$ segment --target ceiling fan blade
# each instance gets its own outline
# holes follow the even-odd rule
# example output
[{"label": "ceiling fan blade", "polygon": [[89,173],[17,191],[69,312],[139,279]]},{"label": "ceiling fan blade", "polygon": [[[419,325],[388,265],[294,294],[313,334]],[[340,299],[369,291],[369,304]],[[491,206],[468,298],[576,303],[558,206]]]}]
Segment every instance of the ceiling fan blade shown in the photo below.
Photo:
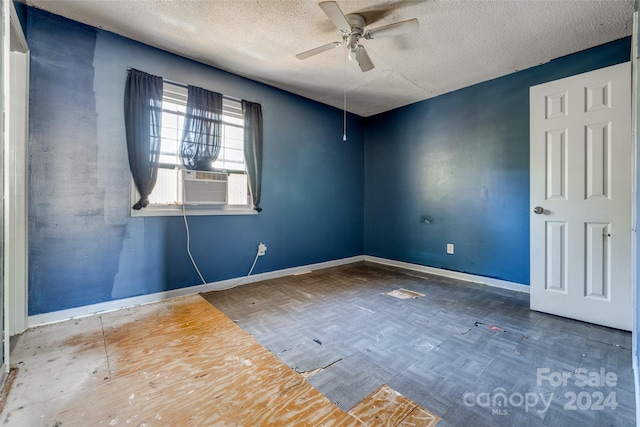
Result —
[{"label": "ceiling fan blade", "polygon": [[328,17],[340,31],[349,33],[351,30],[351,26],[336,2],[332,1],[320,2],[319,5]]},{"label": "ceiling fan blade", "polygon": [[356,60],[362,71],[362,72],[366,72],[374,68],[374,65],[371,60],[365,49],[362,45],[358,45],[356,52]]},{"label": "ceiling fan blade", "polygon": [[415,18],[410,20],[409,20],[391,24],[366,31],[364,35],[365,39],[376,39],[380,38],[405,34],[418,31],[419,29],[419,21]]},{"label": "ceiling fan blade", "polygon": [[305,59],[338,47],[342,44],[338,42],[334,42],[327,44],[298,54],[297,53],[296,57],[301,60]]}]

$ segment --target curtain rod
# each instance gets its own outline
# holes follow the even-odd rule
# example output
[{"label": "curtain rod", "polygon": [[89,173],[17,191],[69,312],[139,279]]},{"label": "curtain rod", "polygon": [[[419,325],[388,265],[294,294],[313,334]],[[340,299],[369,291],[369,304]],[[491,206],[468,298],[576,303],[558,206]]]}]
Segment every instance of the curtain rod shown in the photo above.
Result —
[{"label": "curtain rod", "polygon": [[[187,87],[189,86],[183,83],[177,82],[163,78],[163,82],[166,82],[173,85],[185,88],[189,88]],[[223,93],[223,98],[225,98],[236,101],[240,102],[243,100],[242,99],[225,95]],[[133,69],[135,69],[129,66],[126,68],[128,72],[129,71]]]}]

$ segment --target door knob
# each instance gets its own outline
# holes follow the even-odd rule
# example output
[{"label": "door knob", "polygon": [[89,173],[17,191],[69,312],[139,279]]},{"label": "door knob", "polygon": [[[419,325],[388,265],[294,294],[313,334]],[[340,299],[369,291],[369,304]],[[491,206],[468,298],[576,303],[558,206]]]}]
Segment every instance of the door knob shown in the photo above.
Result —
[{"label": "door knob", "polygon": [[534,208],[533,211],[536,214],[541,214],[545,211],[544,210],[542,207],[538,206]]}]

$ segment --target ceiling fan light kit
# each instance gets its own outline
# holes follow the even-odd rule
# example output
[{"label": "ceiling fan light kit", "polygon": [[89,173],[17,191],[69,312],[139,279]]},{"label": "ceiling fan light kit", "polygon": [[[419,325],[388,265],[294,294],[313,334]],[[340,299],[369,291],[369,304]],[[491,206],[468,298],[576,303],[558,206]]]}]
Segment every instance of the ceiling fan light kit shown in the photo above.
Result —
[{"label": "ceiling fan light kit", "polygon": [[357,62],[363,73],[374,68],[374,65],[363,45],[358,42],[363,38],[369,40],[392,36],[402,35],[419,30],[419,23],[417,19],[408,20],[387,25],[370,30],[365,31],[366,21],[362,15],[358,14],[352,14],[344,15],[337,3],[333,1],[319,2],[320,7],[340,32],[342,38],[342,42],[333,42],[301,53],[295,56],[302,60],[333,49],[345,43],[348,51],[348,58],[353,61]]}]

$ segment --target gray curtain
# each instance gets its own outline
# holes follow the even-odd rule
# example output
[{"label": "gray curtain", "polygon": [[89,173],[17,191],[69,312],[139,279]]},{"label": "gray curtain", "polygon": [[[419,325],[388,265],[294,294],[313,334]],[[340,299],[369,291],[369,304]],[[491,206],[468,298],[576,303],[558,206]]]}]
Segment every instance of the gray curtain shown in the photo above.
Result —
[{"label": "gray curtain", "polygon": [[244,100],[242,100],[242,107],[244,123],[244,153],[253,208],[259,213],[262,209],[260,206],[261,188],[262,161],[263,153],[263,122],[261,105]]},{"label": "gray curtain", "polygon": [[204,89],[188,85],[188,93],[187,106],[180,149],[182,164],[186,169],[195,170],[208,170],[212,168],[212,164],[219,156],[221,145],[222,101],[224,95]]},{"label": "gray curtain", "polygon": [[137,189],[141,197],[139,201],[132,208],[138,210],[147,206],[149,202],[148,198],[155,185],[160,154],[161,136],[163,81],[162,77],[153,76],[138,70],[129,69],[125,87],[124,102],[125,128],[130,169]]}]

